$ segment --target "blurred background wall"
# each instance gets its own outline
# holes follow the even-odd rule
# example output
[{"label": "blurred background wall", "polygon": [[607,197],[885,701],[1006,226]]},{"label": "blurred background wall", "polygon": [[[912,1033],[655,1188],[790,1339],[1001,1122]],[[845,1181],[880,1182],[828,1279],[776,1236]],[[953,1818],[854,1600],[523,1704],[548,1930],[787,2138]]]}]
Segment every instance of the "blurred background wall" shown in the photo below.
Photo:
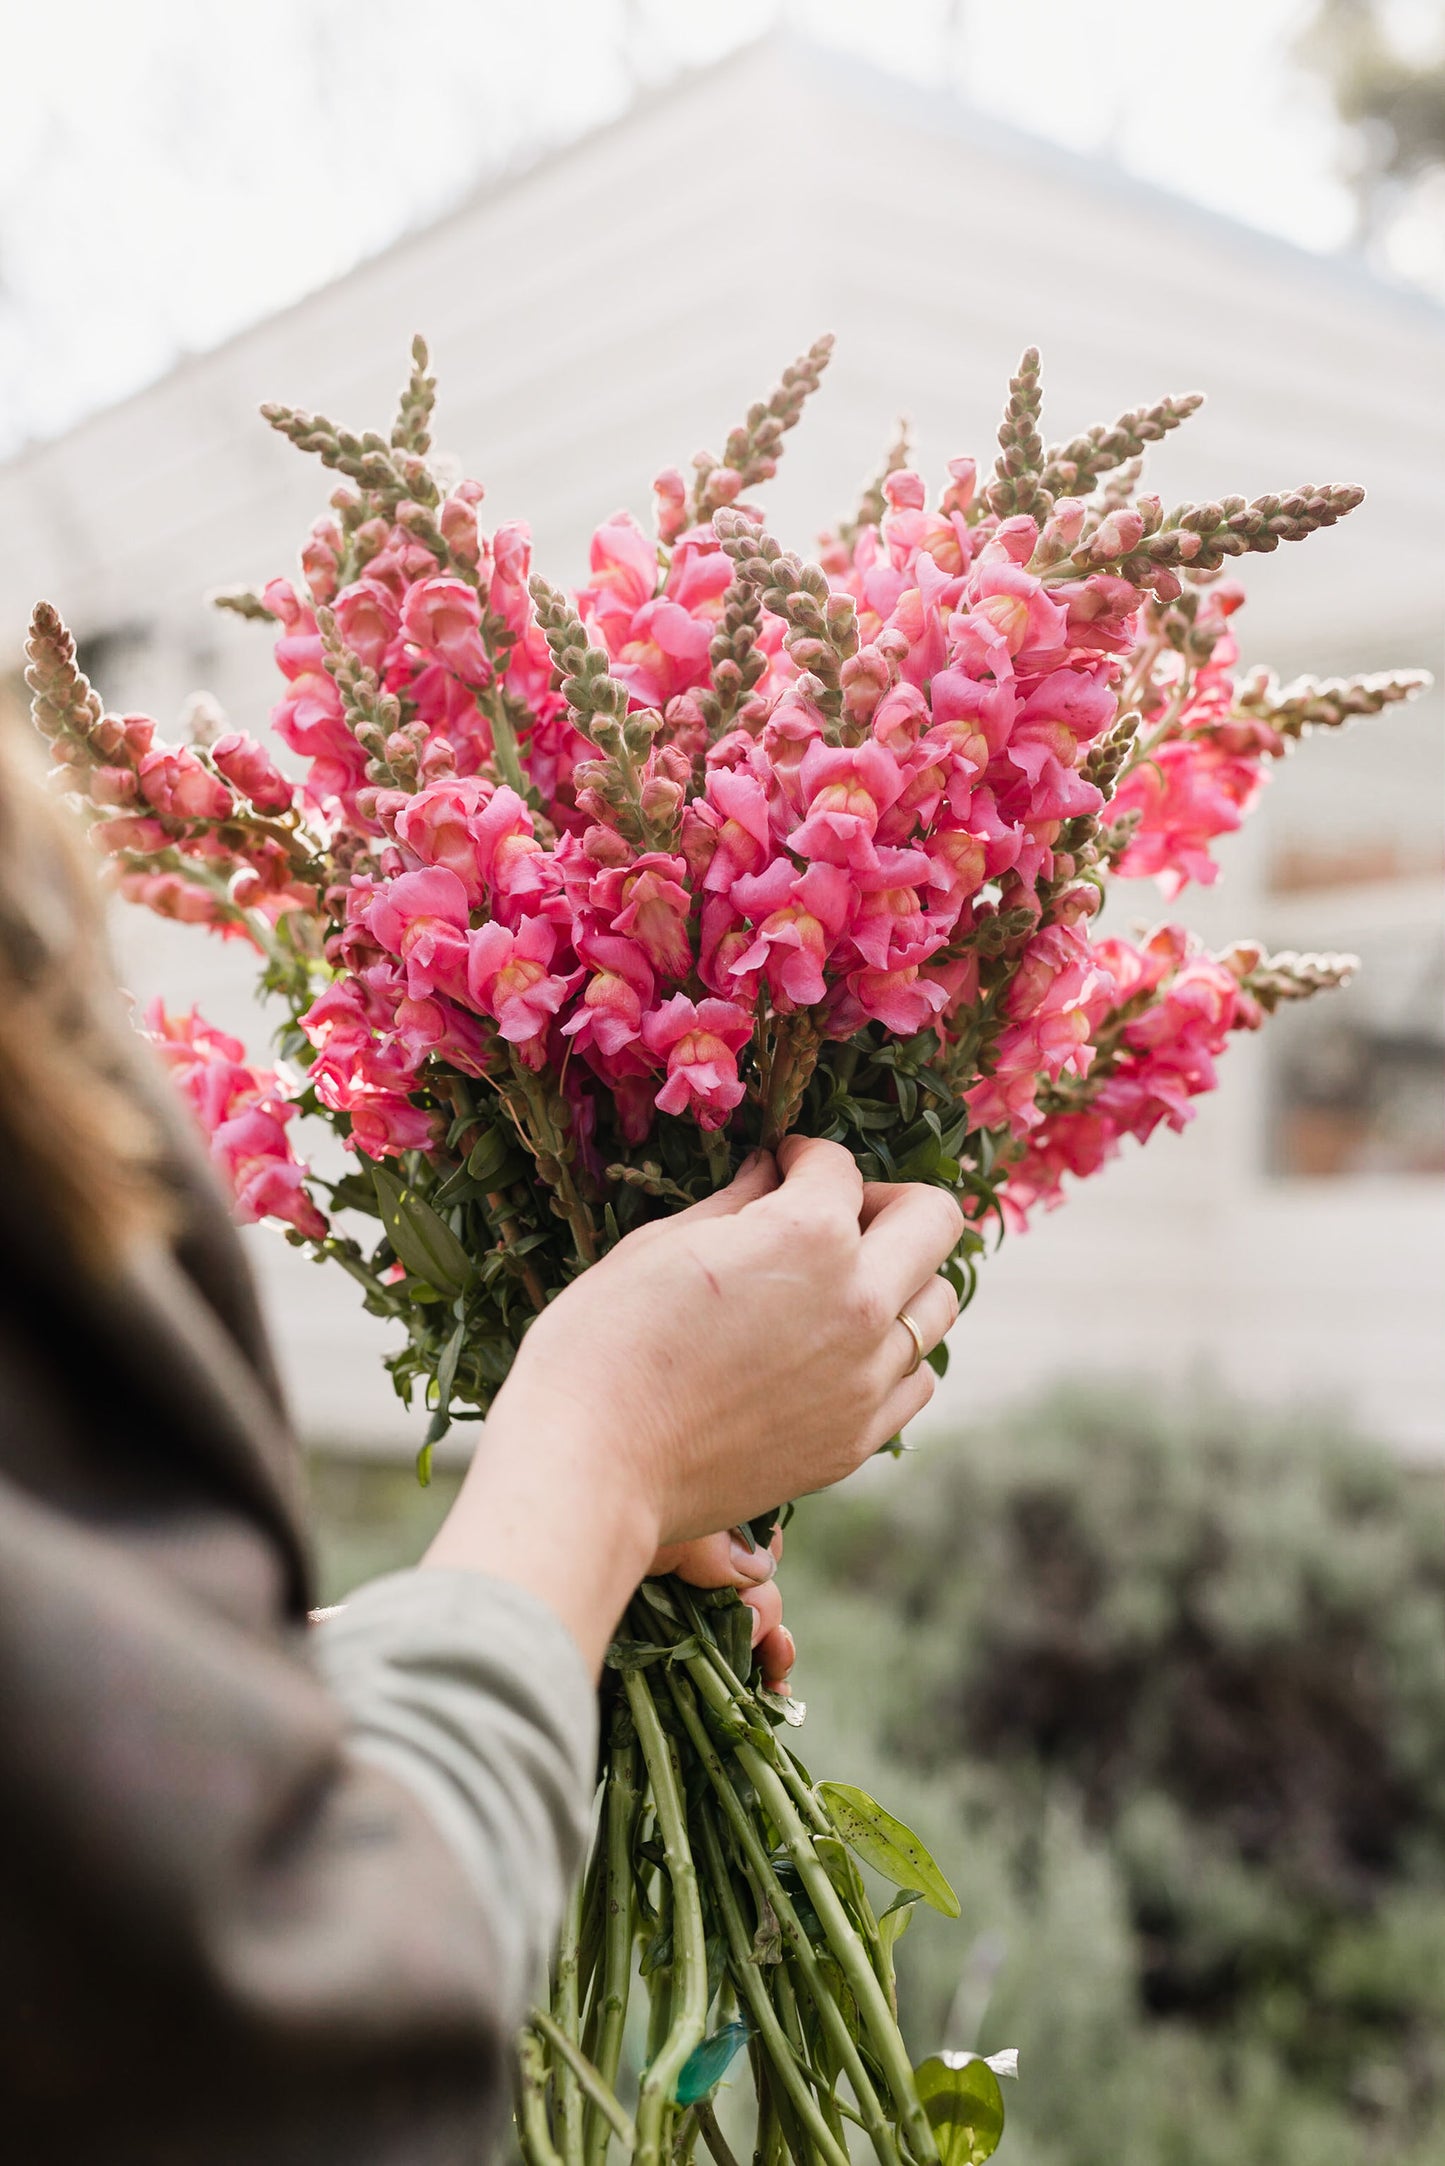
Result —
[{"label": "blurred background wall", "polygon": [[[426,160],[434,104],[439,166],[463,172],[464,127],[436,84],[446,41],[407,42],[384,133],[355,82],[334,185],[360,194],[353,245],[375,240],[379,202],[420,203],[419,223],[352,267],[111,403],[98,402],[109,319],[128,324],[107,252],[106,151],[95,143],[83,229],[35,200],[73,287],[94,275],[103,305],[57,356],[86,412],[0,464],[0,655],[14,668],[31,600],[57,600],[109,702],[174,719],[201,686],[241,725],[260,726],[274,688],[264,633],[208,609],[206,589],[284,571],[326,494],[326,476],[264,428],[256,405],[274,396],[368,427],[386,422],[413,330],[426,332],[441,379],[440,443],[486,484],[494,517],[528,517],[550,576],[580,575],[591,528],[620,504],[646,515],[650,477],[723,433],[821,328],[837,331],[837,356],[768,493],[773,524],[798,547],[847,509],[906,412],[925,473],[959,450],[988,456],[1007,378],[1026,342],[1044,349],[1048,432],[1059,437],[1165,391],[1207,390],[1205,411],[1156,452],[1151,482],[1169,500],[1327,479],[1364,482],[1367,504],[1345,526],[1245,567],[1244,654],[1292,675],[1438,663],[1444,584],[1445,312],[1424,256],[1407,282],[1385,246],[1406,216],[1407,183],[1369,168],[1355,246],[1310,249],[1266,229],[1319,208],[1252,112],[1241,54],[1202,108],[1181,77],[1219,59],[1198,28],[1160,33],[1156,55],[1080,53],[1074,103],[1106,108],[1106,136],[1084,149],[1065,100],[1012,101],[994,53],[1000,12],[1018,26],[1014,73],[1042,79],[1069,10],[899,9],[896,35],[846,50],[849,11],[794,10],[742,44],[722,36],[668,80],[661,17],[620,8],[590,111],[582,91],[530,141],[495,88],[476,112],[480,179],[443,210],[437,178],[409,196],[397,164]],[[1128,1371],[1167,1380],[1217,1378],[1256,1401],[1348,1404],[1380,1440],[1414,1456],[1445,1452],[1445,766],[1438,696],[1302,749],[1275,775],[1263,813],[1223,851],[1224,881],[1170,907],[1213,939],[1359,951],[1358,983],[1238,1046],[1189,1135],[1131,1155],[991,1262],[931,1421],[951,1427],[1057,1376]],[[353,1309],[350,1288],[260,1229],[250,1234],[303,1431],[317,1443],[387,1453],[418,1440],[371,1358],[380,1327]],[[263,1050],[268,1030],[238,948],[126,911],[114,930],[130,985],[203,1010]],[[444,9],[461,78],[491,50],[543,113],[550,68],[543,37],[606,11],[536,10],[530,46],[483,7],[467,32]],[[184,159],[146,209],[153,257],[205,290],[219,275],[185,192]],[[215,68],[175,88],[175,126],[212,140],[245,182],[247,146]],[[310,198],[278,206],[261,136],[252,174],[263,253],[282,257],[312,223]],[[1322,103],[1292,53],[1312,11],[1280,4],[1268,59],[1279,97]],[[1174,156],[1147,137],[1132,157],[1120,81],[1175,113]],[[310,9],[319,133],[348,48],[327,44],[332,10]],[[1337,42],[1360,11],[1327,6],[1314,26],[1346,95],[1363,95]],[[139,262],[148,244],[128,208],[111,240]],[[11,202],[12,320],[28,275]],[[1151,886],[1125,891],[1127,921],[1164,914]],[[270,290],[233,232],[237,283]],[[117,374],[145,372],[118,337]],[[1219,174],[1255,157],[1252,186]],[[191,219],[179,254],[165,230]]]}]

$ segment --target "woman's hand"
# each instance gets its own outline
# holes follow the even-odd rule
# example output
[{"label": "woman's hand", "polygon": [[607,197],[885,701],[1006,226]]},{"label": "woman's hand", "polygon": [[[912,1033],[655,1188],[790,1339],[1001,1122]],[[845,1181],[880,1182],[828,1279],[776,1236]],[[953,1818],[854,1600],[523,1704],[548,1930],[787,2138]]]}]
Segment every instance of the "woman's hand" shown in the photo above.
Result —
[{"label": "woman's hand", "polygon": [[706,1589],[733,1587],[753,1616],[751,1642],[762,1670],[765,1689],[786,1694],[797,1651],[793,1638],[782,1622],[782,1598],[774,1576],[782,1556],[784,1535],[778,1527],[767,1546],[749,1545],[737,1531],[670,1546],[656,1553],[648,1575],[674,1574],[693,1586]]},{"label": "woman's hand", "polygon": [[658,1548],[734,1525],[848,1474],[926,1405],[934,1385],[897,1315],[906,1306],[930,1349],[954,1321],[957,1297],[938,1272],[963,1231],[959,1206],[945,1191],[917,1185],[864,1187],[851,1155],[833,1143],[791,1138],[707,1201],[636,1231],[555,1300],[530,1329],[491,1414],[460,1496],[426,1561],[482,1569],[533,1588],[562,1615],[591,1659],[599,1663],[619,1612]]}]

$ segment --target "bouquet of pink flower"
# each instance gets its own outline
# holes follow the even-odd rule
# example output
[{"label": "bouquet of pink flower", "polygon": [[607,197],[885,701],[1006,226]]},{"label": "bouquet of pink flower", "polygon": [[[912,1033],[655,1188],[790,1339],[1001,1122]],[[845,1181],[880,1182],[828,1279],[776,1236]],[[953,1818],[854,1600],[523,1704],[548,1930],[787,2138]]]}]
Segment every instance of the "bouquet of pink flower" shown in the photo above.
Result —
[{"label": "bouquet of pink flower", "polygon": [[[53,611],[37,609],[30,647],[36,719],[125,896],[255,945],[263,985],[288,1005],[278,1074],[251,1071],[236,1040],[153,1010],[147,1025],[192,1103],[243,1218],[270,1217],[356,1278],[367,1306],[403,1327],[393,1377],[432,1409],[424,1460],[452,1422],[483,1415],[533,1315],[631,1228],[726,1182],[745,1152],[797,1128],[846,1143],[870,1177],[943,1182],[964,1198],[969,1229],[949,1270],[966,1300],[991,1220],[1015,1222],[1161,1123],[1182,1128],[1231,1034],[1346,975],[1347,958],[1266,955],[1246,942],[1215,956],[1169,925],[1136,942],[1092,933],[1108,879],[1213,880],[1212,841],[1238,826],[1294,738],[1409,696],[1417,674],[1279,687],[1266,673],[1237,676],[1225,561],[1305,536],[1354,508],[1361,492],[1332,486],[1176,508],[1137,492],[1141,454],[1199,403],[1169,399],[1054,447],[1041,440],[1037,354],[1014,377],[992,477],[955,458],[933,504],[902,448],[813,563],[781,549],[750,504],[829,357],[821,340],[712,456],[658,478],[656,539],[623,513],[595,533],[588,582],[569,598],[534,575],[524,527],[482,528],[478,484],[445,485],[427,462],[434,388],[422,345],[389,438],[277,407],[266,418],[343,477],[290,579],[222,603],[273,625],[284,692],[271,723],[304,772],[298,781],[238,731],[166,746],[148,718],[104,714]],[[598,1844],[558,1954],[554,1998],[523,2037],[520,2138],[530,2166],[601,2166],[614,2138],[651,2166],[704,2138],[726,2163],[709,2098],[744,2043],[759,2096],[759,2158],[847,2166],[846,2122],[864,2127],[881,2162],[985,2159],[1003,2127],[996,2066],[956,2054],[912,2066],[897,2026],[892,1952],[917,1899],[957,1916],[949,1883],[914,1835],[860,1791],[810,1779],[784,1738],[800,1711],[753,1672],[746,1610],[669,1580],[644,1586],[610,1655]],[[291,1150],[295,1115],[327,1120],[358,1158],[338,1182],[311,1176]],[[652,2013],[634,2120],[618,2099],[625,2014],[639,1971]],[[876,1916],[858,1860],[900,1891]]]}]

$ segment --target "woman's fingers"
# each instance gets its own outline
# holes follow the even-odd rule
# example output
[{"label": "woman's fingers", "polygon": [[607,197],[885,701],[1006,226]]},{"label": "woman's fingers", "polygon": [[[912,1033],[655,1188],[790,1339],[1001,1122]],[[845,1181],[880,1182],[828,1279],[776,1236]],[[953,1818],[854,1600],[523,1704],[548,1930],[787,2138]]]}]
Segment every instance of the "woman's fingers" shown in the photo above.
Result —
[{"label": "woman's fingers", "polygon": [[796,1647],[791,1633],[786,1626],[780,1625],[760,1641],[757,1652],[765,1689],[782,1694],[788,1691],[791,1673],[796,1657]]},{"label": "woman's fingers", "polygon": [[677,1219],[700,1219],[734,1214],[779,1186],[779,1174],[776,1161],[771,1153],[758,1151],[746,1160],[728,1185],[676,1215]]},{"label": "woman's fingers", "polygon": [[862,1457],[870,1456],[900,1432],[931,1400],[936,1384],[935,1374],[925,1361],[914,1374],[903,1378],[888,1394],[864,1439]]},{"label": "woman's fingers", "polygon": [[825,1217],[841,1219],[856,1228],[862,1208],[863,1182],[852,1154],[839,1144],[792,1134],[778,1145],[777,1163],[782,1176],[782,1194],[796,1204]]},{"label": "woman's fingers", "polygon": [[960,1205],[948,1190],[925,1184],[868,1184],[863,1196],[862,1215],[864,1225],[861,1266],[867,1282],[881,1289],[894,1311],[903,1306],[910,1291],[922,1285],[953,1253],[966,1227]]},{"label": "woman's fingers", "polygon": [[733,1530],[669,1546],[657,1552],[650,1568],[649,1577],[672,1572],[692,1585],[706,1590],[727,1587],[749,1588],[770,1581],[776,1569],[777,1553],[771,1547],[749,1546],[741,1534]]},{"label": "woman's fingers", "polygon": [[[922,1341],[922,1353],[926,1355],[941,1342],[957,1318],[959,1306],[957,1294],[949,1281],[936,1273],[926,1284],[916,1289],[901,1306],[900,1314],[907,1313],[917,1327]],[[907,1327],[900,1322],[892,1334],[902,1358],[900,1373],[912,1367],[918,1350]]]},{"label": "woman's fingers", "polygon": [[753,1612],[752,1643],[755,1648],[770,1633],[781,1625],[783,1613],[782,1593],[774,1580],[762,1585],[741,1590],[741,1601]]}]

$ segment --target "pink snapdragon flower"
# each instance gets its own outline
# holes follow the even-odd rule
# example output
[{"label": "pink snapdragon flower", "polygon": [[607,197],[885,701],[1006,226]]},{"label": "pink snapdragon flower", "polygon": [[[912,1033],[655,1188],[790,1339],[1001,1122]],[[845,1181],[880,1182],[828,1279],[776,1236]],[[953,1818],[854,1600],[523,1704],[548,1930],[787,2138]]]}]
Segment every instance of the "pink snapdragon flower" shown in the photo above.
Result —
[{"label": "pink snapdragon flower", "polygon": [[444,664],[449,671],[470,683],[485,684],[490,678],[490,666],[480,637],[481,603],[476,591],[459,578],[438,576],[419,580],[408,589],[401,613],[401,626],[406,638],[428,658]]},{"label": "pink snapdragon flower", "polygon": [[208,1141],[211,1160],[229,1191],[237,1218],[247,1224],[268,1216],[293,1226],[309,1239],[324,1239],[329,1227],[305,1187],[307,1170],[293,1155],[285,1129],[297,1108],[280,1094],[276,1075],[247,1066],[242,1042],[206,1024],[194,1008],[187,1017],[171,1018],[158,999],[146,1012],[144,1033],[161,1055]]},{"label": "pink snapdragon flower", "polygon": [[682,978],[692,966],[692,949],[689,928],[692,899],[686,886],[687,868],[684,859],[652,851],[627,865],[605,869],[590,883],[589,900],[594,911],[617,932],[635,940],[657,971],[665,977]]},{"label": "pink snapdragon flower", "polygon": [[382,948],[399,957],[405,966],[407,990],[411,998],[424,998],[438,991],[466,997],[469,964],[467,895],[461,880],[446,868],[436,867],[404,874],[379,889],[363,912],[363,922]]},{"label": "pink snapdragon flower", "polygon": [[880,867],[874,839],[881,816],[901,793],[903,782],[897,763],[874,739],[853,747],[832,747],[814,741],[803,755],[799,775],[807,815],[789,837],[790,847],[799,854],[868,875]]},{"label": "pink snapdragon flower", "polygon": [[1139,813],[1139,823],[1117,868],[1123,878],[1155,877],[1163,893],[1172,898],[1191,880],[1207,886],[1219,878],[1210,845],[1222,835],[1236,831],[1259,797],[1266,778],[1258,757],[1238,756],[1208,737],[1188,736],[1164,744],[1123,778],[1112,802],[1112,815]]},{"label": "pink snapdragon flower", "polygon": [[380,676],[390,647],[401,626],[401,610],[395,593],[377,577],[363,577],[337,593],[332,606],[339,632],[346,647],[373,671]]},{"label": "pink snapdragon flower", "polygon": [[1069,1073],[1083,1077],[1092,1063],[1094,1034],[1116,986],[1102,951],[1094,951],[1078,929],[1055,924],[1034,935],[1017,966],[1004,1005],[1007,1022],[994,1047],[991,1070],[965,1097],[971,1115],[980,1126],[1008,1126],[1017,1136],[1038,1125],[1042,1117],[1036,1103],[1039,1086]]},{"label": "pink snapdragon flower", "polygon": [[750,942],[727,967],[733,983],[767,984],[775,1006],[785,1012],[822,1003],[826,993],[824,966],[847,922],[855,891],[841,867],[824,862],[813,863],[801,875],[791,861],[780,857],[762,875],[741,877],[732,885],[731,901],[755,923]]},{"label": "pink snapdragon flower", "polygon": [[[474,775],[440,781],[401,800],[390,823],[397,838],[423,865],[446,870],[461,883],[468,907],[480,907],[486,896],[486,877],[479,859],[479,823],[495,792],[493,783]],[[489,865],[495,847],[485,852]]]},{"label": "pink snapdragon flower", "polygon": [[159,748],[144,755],[137,767],[139,789],[146,802],[163,815],[182,820],[224,821],[236,808],[233,793],[221,779],[211,773],[192,750],[184,748]]},{"label": "pink snapdragon flower", "polygon": [[502,1037],[520,1049],[530,1065],[540,1065],[549,1026],[582,978],[580,969],[557,974],[551,968],[558,946],[558,936],[548,920],[531,917],[515,932],[492,920],[470,935],[467,963],[467,998],[477,1010],[494,1018]]},{"label": "pink snapdragon flower", "polygon": [[621,936],[596,934],[581,939],[582,958],[591,967],[581,1000],[562,1030],[564,1035],[574,1039],[578,1049],[587,1052],[600,1072],[610,1079],[649,1065],[640,1052],[643,1015],[652,1003],[655,982],[653,971],[638,944]]},{"label": "pink snapdragon flower", "polygon": [[660,707],[705,679],[719,603],[733,576],[729,559],[709,538],[679,541],[662,590],[659,594],[657,550],[629,513],[618,513],[594,533],[591,551],[591,581],[577,595],[584,619],[599,634],[612,659],[614,672],[640,704]]},{"label": "pink snapdragon flower", "polygon": [[719,1129],[744,1096],[745,1086],[737,1071],[737,1055],[752,1035],[752,1019],[738,1003],[707,998],[696,1004],[679,992],[643,1019],[643,1038],[650,1051],[666,1060],[667,1076],[654,1101],[661,1111],[677,1115],[692,1112],[704,1129]]}]

